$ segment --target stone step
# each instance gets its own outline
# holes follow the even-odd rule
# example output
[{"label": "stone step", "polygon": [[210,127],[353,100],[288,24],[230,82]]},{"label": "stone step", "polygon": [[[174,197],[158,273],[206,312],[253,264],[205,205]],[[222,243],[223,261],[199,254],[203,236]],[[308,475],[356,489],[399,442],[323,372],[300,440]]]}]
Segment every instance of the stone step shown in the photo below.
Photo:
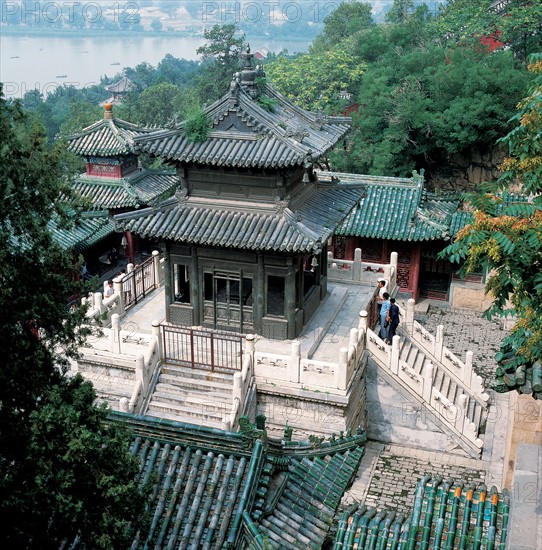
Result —
[{"label": "stone step", "polygon": [[206,420],[208,420],[221,423],[224,416],[224,411],[211,410],[205,411],[189,406],[161,401],[160,396],[156,396],[156,400],[154,397],[149,404],[146,414],[155,416],[159,416],[165,413],[186,419],[189,418],[191,423],[203,425]]},{"label": "stone step", "polygon": [[187,379],[192,378],[200,380],[213,381],[220,383],[226,383],[233,380],[233,374],[238,371],[225,372],[214,371],[206,369],[194,368],[180,365],[176,365],[169,363],[164,363],[161,368],[161,373]]},{"label": "stone step", "polygon": [[156,387],[153,396],[158,395],[172,402],[187,403],[191,402],[196,403],[232,403],[232,395],[219,392],[214,392],[206,390],[183,390],[176,386],[172,386],[168,384],[163,384],[159,382]]},{"label": "stone step", "polygon": [[180,411],[174,412],[170,412],[164,409],[152,410],[150,409],[146,412],[146,416],[148,416],[190,424],[197,426],[203,426],[220,429],[223,429],[222,419],[218,420],[209,418],[198,418],[182,414]]},{"label": "stone step", "polygon": [[180,388],[184,390],[194,390],[220,392],[226,394],[231,394],[233,390],[233,377],[228,380],[224,380],[220,379],[216,380],[209,380],[202,378],[186,378],[178,375],[161,372],[159,379],[159,383],[163,383]]}]

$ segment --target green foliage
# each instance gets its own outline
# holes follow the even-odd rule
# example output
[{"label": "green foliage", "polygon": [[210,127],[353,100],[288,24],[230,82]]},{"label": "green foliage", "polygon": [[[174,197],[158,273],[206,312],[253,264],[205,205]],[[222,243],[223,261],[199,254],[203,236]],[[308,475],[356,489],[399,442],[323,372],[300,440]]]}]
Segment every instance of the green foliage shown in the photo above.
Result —
[{"label": "green foliage", "polygon": [[151,86],[147,88],[140,94],[133,93],[127,99],[115,112],[121,118],[143,126],[164,126],[172,123],[180,113],[183,99],[182,91],[179,87],[169,83],[163,82]]},{"label": "green foliage", "polygon": [[68,227],[73,223],[71,206],[61,199],[71,197],[70,189],[63,171],[65,167],[61,141],[49,150],[43,127],[34,119],[26,115],[18,104],[10,105],[0,96],[0,288],[0,353],[3,359],[0,374],[0,512],[5,520],[0,539],[3,548],[56,548],[80,530],[87,547],[98,548],[125,547],[126,526],[139,514],[136,510],[141,500],[132,480],[133,462],[118,434],[101,426],[103,413],[93,407],[94,393],[90,385],[82,383],[81,379],[69,380],[66,374],[70,359],[75,358],[88,333],[83,324],[84,310],[69,308],[68,301],[73,295],[87,291],[78,280],[79,268],[71,254],[59,248],[45,228],[52,218]]},{"label": "green foliage", "polygon": [[334,169],[390,176],[408,176],[412,169],[424,167],[430,171],[432,164],[445,164],[451,153],[460,153],[474,146],[481,147],[492,143],[510,129],[508,121],[529,80],[528,72],[515,61],[510,52],[502,51],[494,52],[491,56],[471,48],[446,49],[434,43],[428,27],[410,18],[406,24],[378,27],[361,33],[357,49],[360,59],[367,59],[367,67],[359,82],[355,99],[360,106],[359,115],[354,117],[354,126],[349,138],[349,146],[346,151],[336,150],[331,157]]},{"label": "green foliage", "polygon": [[311,51],[315,51],[319,49],[331,47],[353,35],[355,32],[374,25],[372,17],[372,4],[359,2],[356,0],[346,0],[339,4],[337,8],[329,15],[324,20],[324,30],[317,37],[314,41],[311,47]]},{"label": "green foliage", "polygon": [[245,35],[239,31],[235,24],[225,24],[223,25],[215,25],[210,29],[205,29],[204,34],[207,43],[196,50],[202,58],[202,72],[198,75],[197,84],[199,96],[207,102],[212,102],[224,94],[227,90],[234,74],[239,68],[240,55],[246,48]]},{"label": "green foliage", "polygon": [[[442,256],[456,262],[462,262],[462,273],[482,268],[489,274],[486,286],[486,290],[494,300],[492,305],[486,312],[486,316],[515,314],[517,321],[510,334],[503,342],[503,346],[513,349],[520,363],[542,362],[542,199],[542,153],[540,143],[542,128],[542,53],[531,57],[530,69],[536,76],[528,96],[519,103],[515,121],[517,126],[500,141],[509,146],[510,155],[504,162],[502,176],[496,184],[486,184],[481,195],[471,195],[467,197],[474,212],[474,221],[458,234],[455,242],[442,252]],[[512,185],[521,192],[524,196],[513,195],[507,189]]]},{"label": "green foliage", "polygon": [[205,111],[201,108],[195,108],[190,114],[182,126],[182,131],[186,136],[190,142],[195,143],[202,142],[206,140],[211,129],[211,122]]},{"label": "green foliage", "polygon": [[402,23],[406,22],[410,15],[414,10],[414,4],[413,0],[394,0],[392,6],[386,15],[386,21],[390,23]]},{"label": "green foliage", "polygon": [[542,2],[524,2],[516,1],[508,2],[503,12],[499,13],[492,8],[493,0],[478,0],[474,3],[470,0],[450,0],[444,5],[439,18],[435,19],[436,31],[448,43],[474,44],[480,48],[479,37],[492,37],[509,45],[515,54],[524,60],[528,55],[542,50]]},{"label": "green foliage", "polygon": [[351,91],[358,84],[365,69],[365,64],[352,55],[352,41],[345,40],[329,49],[293,57],[279,56],[277,60],[265,66],[268,78],[274,86],[301,107],[316,111],[320,110],[333,112],[340,103],[339,93],[343,90]]}]

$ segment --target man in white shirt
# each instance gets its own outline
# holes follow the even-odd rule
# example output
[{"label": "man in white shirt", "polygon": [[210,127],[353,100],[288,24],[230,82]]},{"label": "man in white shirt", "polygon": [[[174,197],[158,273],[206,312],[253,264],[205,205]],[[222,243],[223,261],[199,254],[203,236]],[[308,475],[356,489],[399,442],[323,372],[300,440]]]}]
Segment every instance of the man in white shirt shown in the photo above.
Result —
[{"label": "man in white shirt", "polygon": [[386,281],[385,279],[379,279],[378,282],[378,295],[377,299],[378,307],[379,311],[380,311],[382,304],[384,300],[384,293],[388,292]]}]

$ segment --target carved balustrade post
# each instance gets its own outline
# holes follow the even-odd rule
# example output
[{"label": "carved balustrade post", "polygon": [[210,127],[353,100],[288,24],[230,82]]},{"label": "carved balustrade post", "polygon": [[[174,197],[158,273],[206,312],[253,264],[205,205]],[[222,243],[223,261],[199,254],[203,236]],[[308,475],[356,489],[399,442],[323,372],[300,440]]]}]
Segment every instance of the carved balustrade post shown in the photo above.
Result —
[{"label": "carved balustrade post", "polygon": [[300,350],[301,346],[301,342],[298,340],[292,340],[290,360],[288,364],[288,370],[289,378],[290,382],[298,383],[300,380],[300,374],[301,352]]}]

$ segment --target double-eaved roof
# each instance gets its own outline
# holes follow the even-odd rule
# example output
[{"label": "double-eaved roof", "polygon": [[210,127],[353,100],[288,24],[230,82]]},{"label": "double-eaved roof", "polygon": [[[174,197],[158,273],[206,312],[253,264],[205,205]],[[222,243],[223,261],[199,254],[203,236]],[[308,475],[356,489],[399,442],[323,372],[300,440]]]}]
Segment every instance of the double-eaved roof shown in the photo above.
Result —
[{"label": "double-eaved roof", "polygon": [[157,207],[116,215],[115,220],[119,227],[146,238],[169,240],[195,245],[203,245],[259,251],[276,251],[300,253],[319,252],[336,227],[359,199],[359,189],[346,185],[320,186],[310,182],[294,200],[269,206],[247,203],[241,205],[234,200],[231,205],[224,199],[213,204],[207,199],[203,202],[191,197],[173,197]]},{"label": "double-eaved roof", "polygon": [[248,54],[246,67],[234,79],[228,93],[204,110],[209,126],[209,133],[203,141],[193,141],[187,129],[191,121],[186,121],[174,128],[139,136],[135,140],[141,151],[179,163],[192,163],[223,167],[250,168],[283,168],[310,164],[328,151],[349,131],[351,122],[350,117],[329,117],[307,111],[298,107],[268,84],[258,81],[265,73],[252,67],[251,54]]},{"label": "double-eaved roof", "polygon": [[458,195],[429,193],[424,187],[422,175],[409,178],[398,178],[327,172],[318,172],[319,179],[325,181],[334,178],[346,183],[363,185],[364,192],[359,202],[338,227],[335,234],[339,235],[391,240],[412,241],[449,240],[465,222],[458,212],[460,201]]}]

